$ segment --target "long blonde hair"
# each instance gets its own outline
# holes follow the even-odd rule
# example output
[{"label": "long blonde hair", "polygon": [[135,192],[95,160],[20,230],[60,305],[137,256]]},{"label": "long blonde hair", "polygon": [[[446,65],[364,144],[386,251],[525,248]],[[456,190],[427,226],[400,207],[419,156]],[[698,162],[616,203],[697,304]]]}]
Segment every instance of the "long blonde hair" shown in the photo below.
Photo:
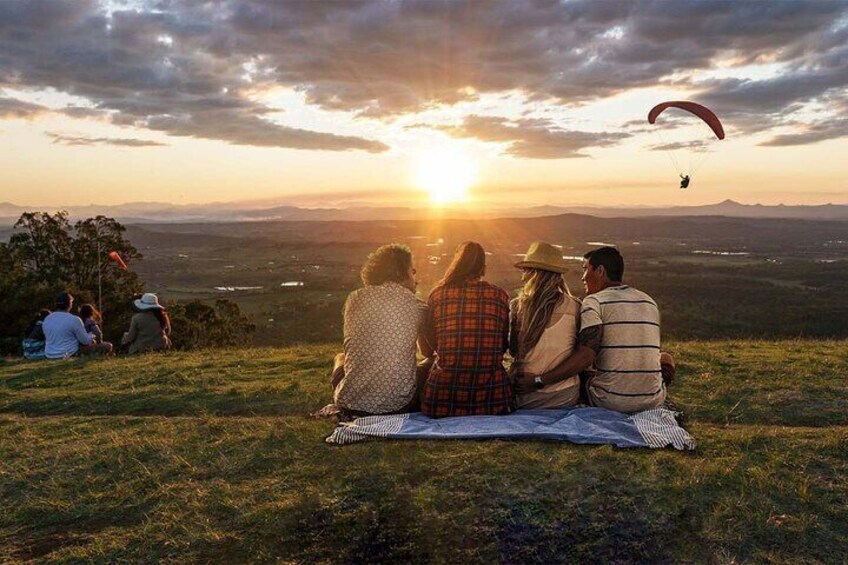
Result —
[{"label": "long blonde hair", "polygon": [[570,297],[571,293],[562,274],[539,269],[529,269],[530,275],[523,288],[517,300],[517,313],[519,326],[518,345],[518,354],[519,360],[538,343],[553,314],[555,308],[566,297]]}]

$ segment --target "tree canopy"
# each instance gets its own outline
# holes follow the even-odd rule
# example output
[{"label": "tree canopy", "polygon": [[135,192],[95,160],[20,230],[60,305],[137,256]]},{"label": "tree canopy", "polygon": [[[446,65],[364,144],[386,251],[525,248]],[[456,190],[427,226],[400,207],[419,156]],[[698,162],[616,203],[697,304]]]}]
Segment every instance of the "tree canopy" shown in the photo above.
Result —
[{"label": "tree canopy", "polygon": [[[66,290],[75,295],[77,304],[90,302],[102,307],[107,339],[115,339],[125,327],[131,313],[130,298],[142,291],[142,283],[134,272],[123,269],[108,258],[109,251],[117,251],[128,263],[139,260],[143,257],[124,236],[125,227],[115,220],[101,215],[70,224],[67,212],[61,211],[54,214],[42,212],[23,213],[14,226],[14,231],[8,243],[0,243],[0,294],[5,298],[0,303],[0,315],[6,322],[0,344],[3,354],[17,350],[23,332],[39,309],[52,307],[56,293]],[[98,305],[98,271],[102,289],[102,300]]]}]

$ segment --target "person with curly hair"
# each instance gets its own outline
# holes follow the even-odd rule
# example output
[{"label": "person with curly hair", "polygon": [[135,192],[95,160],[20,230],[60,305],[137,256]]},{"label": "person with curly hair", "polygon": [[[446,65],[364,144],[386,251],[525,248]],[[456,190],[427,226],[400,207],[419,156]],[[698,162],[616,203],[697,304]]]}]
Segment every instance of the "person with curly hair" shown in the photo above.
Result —
[{"label": "person with curly hair", "polygon": [[336,356],[331,379],[336,409],[349,416],[356,416],[410,412],[419,410],[419,400],[421,375],[426,373],[427,365],[419,368],[416,363],[417,342],[426,314],[426,304],[414,296],[418,283],[411,250],[406,245],[390,244],[381,247],[369,255],[361,270],[363,287],[352,292],[347,298],[344,309],[344,352]]}]

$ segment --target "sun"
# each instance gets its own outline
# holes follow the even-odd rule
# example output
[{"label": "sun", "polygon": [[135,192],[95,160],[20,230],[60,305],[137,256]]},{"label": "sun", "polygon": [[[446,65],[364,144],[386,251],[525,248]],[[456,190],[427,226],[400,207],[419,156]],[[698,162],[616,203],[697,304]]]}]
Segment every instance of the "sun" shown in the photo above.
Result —
[{"label": "sun", "polygon": [[474,181],[476,172],[474,161],[460,151],[443,149],[436,149],[420,153],[415,160],[415,182],[417,186],[429,193],[431,202],[435,204],[444,204],[460,202],[466,202],[469,197],[468,192]]}]

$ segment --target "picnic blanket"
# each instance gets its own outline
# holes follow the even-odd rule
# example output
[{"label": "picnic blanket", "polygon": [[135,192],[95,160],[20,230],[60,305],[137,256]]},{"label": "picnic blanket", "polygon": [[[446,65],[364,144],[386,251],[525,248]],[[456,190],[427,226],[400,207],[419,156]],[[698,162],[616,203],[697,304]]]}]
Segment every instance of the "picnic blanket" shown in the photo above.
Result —
[{"label": "picnic blanket", "polygon": [[469,416],[432,419],[420,413],[362,417],[350,422],[340,424],[326,440],[330,444],[345,445],[375,438],[402,439],[537,439],[564,441],[579,444],[611,444],[621,448],[638,447],[662,448],[670,445],[679,450],[691,450],[696,447],[693,438],[678,425],[673,411],[662,408],[654,409],[630,415],[595,407],[578,407],[558,410],[519,410],[505,416]]}]

